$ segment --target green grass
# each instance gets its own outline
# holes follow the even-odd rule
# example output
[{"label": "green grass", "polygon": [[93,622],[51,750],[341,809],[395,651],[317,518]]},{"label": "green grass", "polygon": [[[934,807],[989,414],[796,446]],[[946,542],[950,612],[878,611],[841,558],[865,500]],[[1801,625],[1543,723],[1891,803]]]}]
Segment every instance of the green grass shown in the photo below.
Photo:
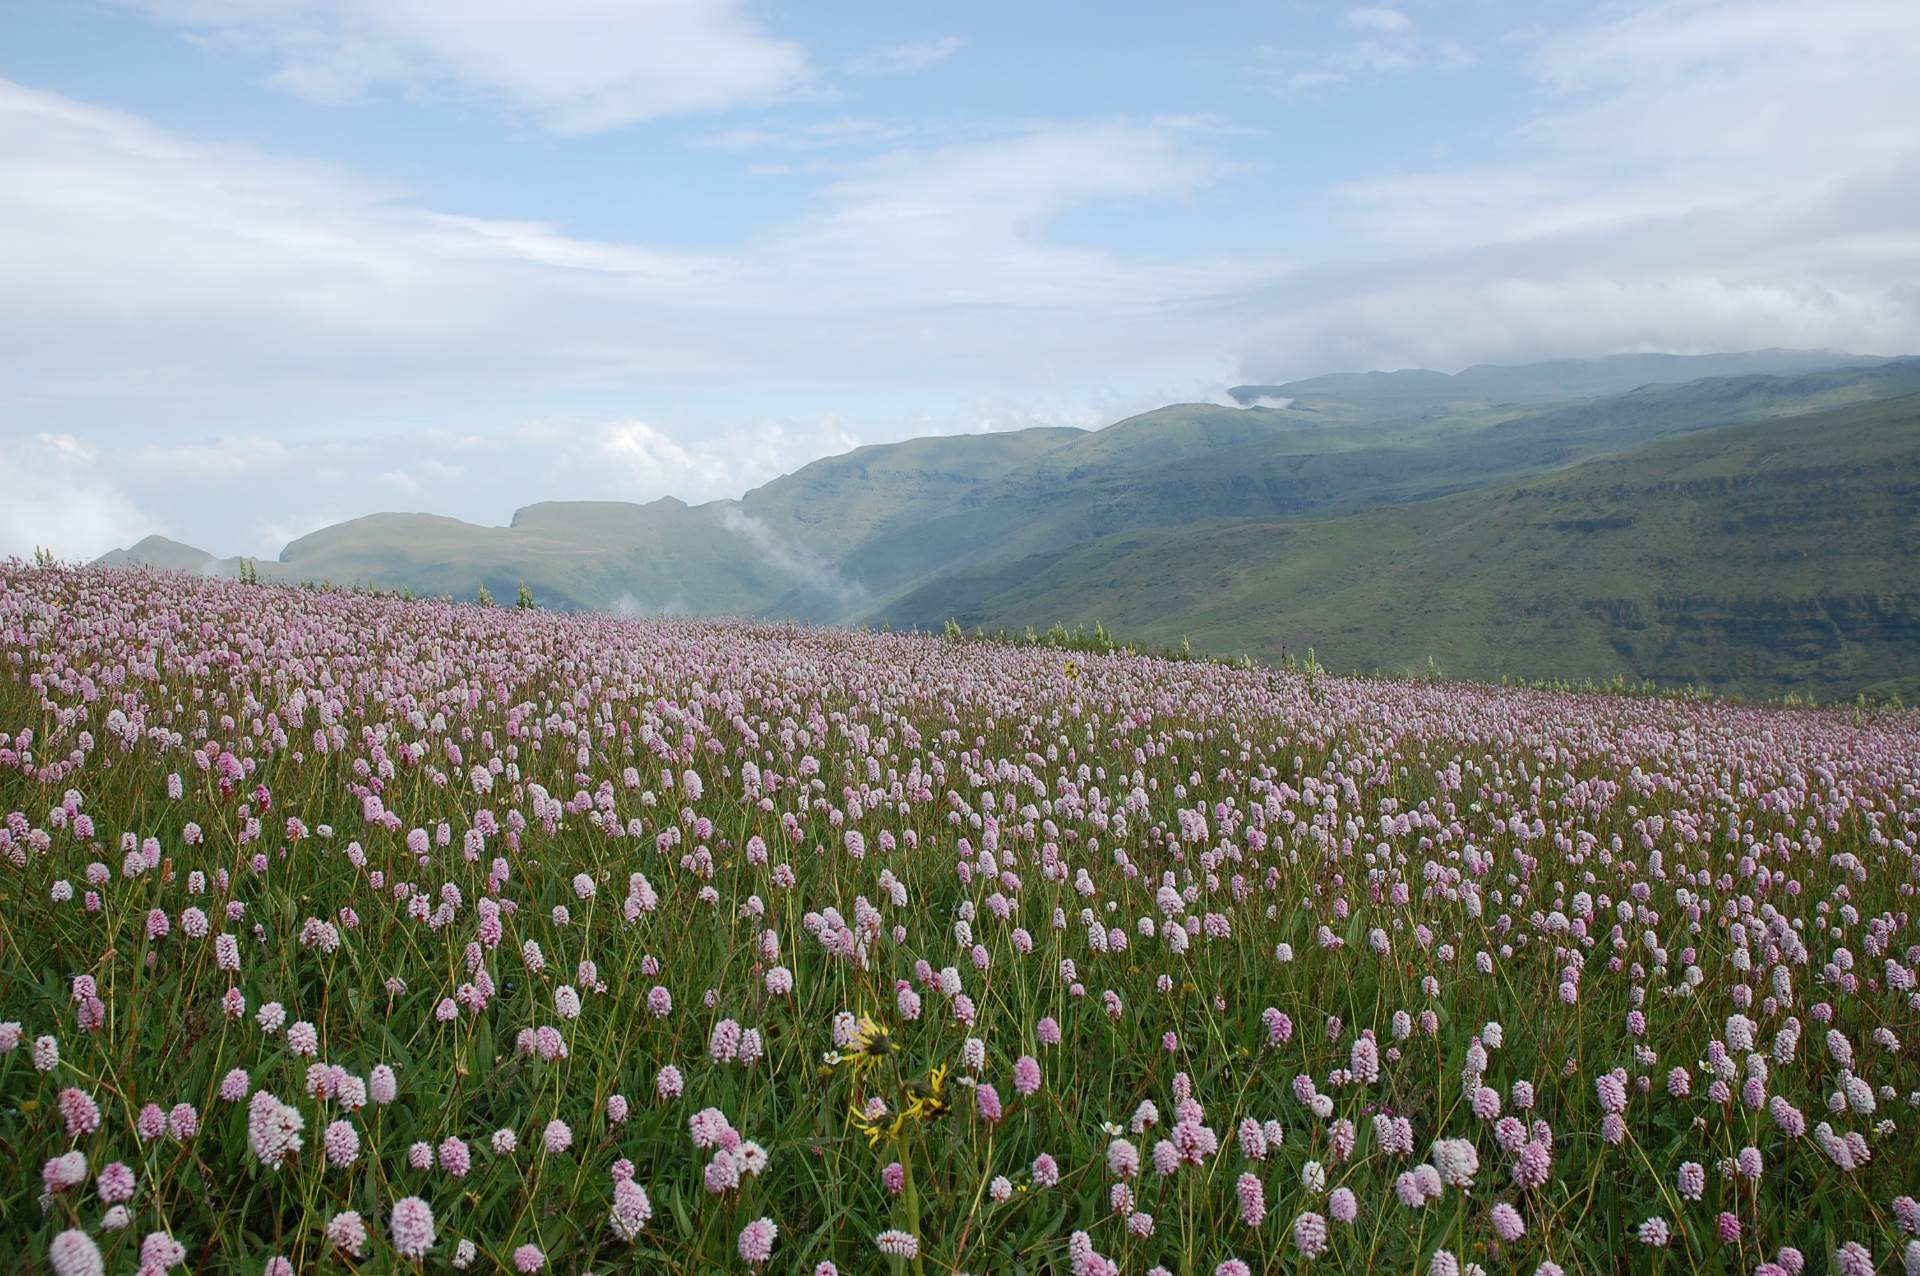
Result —
[{"label": "green grass", "polygon": [[[524,508],[503,528],[419,515],[378,515],[314,532],[258,568],[266,579],[334,581],[470,599],[480,586],[505,599],[525,581],[543,606],[679,614],[741,614],[938,628],[948,617],[991,630],[1105,622],[1149,645],[1171,646],[1188,634],[1206,650],[1276,659],[1312,644],[1342,668],[1424,669],[1432,662],[1463,676],[1655,680],[1757,695],[1845,695],[1912,674],[1912,602],[1895,519],[1828,528],[1818,486],[1797,504],[1789,489],[1818,466],[1764,475],[1765,509],[1742,510],[1733,531],[1676,522],[1644,480],[1629,516],[1589,492],[1540,496],[1569,467],[1704,432],[1742,458],[1732,428],[1804,417],[1808,431],[1826,429],[1835,409],[1920,392],[1920,360],[1871,361],[1833,368],[1834,356],[1765,352],[1692,360],[1661,356],[1498,369],[1321,378],[1280,388],[1298,396],[1289,409],[1172,404],[1095,431],[1052,429],[907,440],[817,461],[729,503],[555,502]],[[108,558],[190,570],[235,570],[188,547],[151,539]],[[1526,487],[1531,514],[1511,504]]]},{"label": "green grass", "polygon": [[1145,642],[1191,641],[1205,650],[1275,659],[1313,647],[1331,668],[1417,670],[1432,660],[1458,678],[1647,678],[1767,696],[1801,692],[1834,699],[1912,673],[1920,643],[1920,395],[1902,399],[1688,436],[1493,489],[1346,515],[1131,532],[929,583],[886,612],[893,625],[932,627],[951,617],[967,628],[1100,623]]},{"label": "green grass", "polygon": [[[1361,1202],[1314,1272],[1424,1271],[1436,1249],[1523,1274],[1550,1257],[1571,1273],[1746,1273],[1785,1243],[1806,1248],[1816,1271],[1843,1240],[1899,1252],[1889,1204],[1916,1172],[1910,1101],[1884,1100],[1871,1164],[1845,1174],[1759,1113],[1708,1097],[1705,1059],[1744,987],[1776,985],[1739,962],[1722,910],[1784,909],[1811,960],[1779,959],[1794,993],[1760,1017],[1762,1052],[1793,1014],[1807,1029],[1795,1058],[1771,1057],[1768,1088],[1817,1120],[1842,1073],[1823,1043],[1828,1010],[1871,1080],[1911,1092],[1920,1014],[1876,978],[1913,943],[1911,826],[1917,719],[1348,680],[1032,647],[766,626],[649,624],[158,576],[0,567],[0,791],[0,1019],[24,1024],[26,1044],[0,1056],[0,1252],[32,1271],[62,1229],[88,1230],[123,1272],[147,1232],[170,1232],[197,1273],[256,1272],[275,1253],[314,1273],[407,1271],[386,1230],[396,1198],[428,1199],[439,1227],[431,1271],[468,1239],[484,1272],[537,1243],[554,1271],[741,1272],[735,1237],[763,1215],[782,1229],[769,1272],[1066,1274],[1076,1229],[1131,1270],[1206,1276],[1228,1256],[1295,1271],[1287,1229],[1329,1198],[1302,1181],[1309,1161]],[[1131,1182],[1154,1234],[1131,1238],[1112,1206],[1108,1124],[1158,1105],[1140,1151],[1167,1135],[1187,1086],[1221,1145],[1196,1166]],[[1481,1079],[1503,1097],[1524,1080],[1555,1135],[1550,1181],[1520,1189],[1462,1079],[1470,1049],[1500,1024]],[[398,1069],[398,1099],[356,1110],[306,1096],[309,1062],[250,1016],[270,1000],[316,1028],[320,1063]],[[277,1170],[248,1151],[246,1105],[217,1097],[231,1067],[303,1113],[306,1146]],[[710,1105],[770,1155],[766,1173],[722,1194],[706,1190],[687,1118]],[[91,1181],[39,1203],[42,1164],[73,1149],[138,1173],[129,1226],[106,1231]],[[1394,1203],[1393,1182],[1443,1136],[1477,1143],[1479,1177],[1417,1211]],[[868,1145],[849,1108],[877,1095],[894,1107],[940,1066],[951,1106]],[[1688,1068],[1692,1097],[1634,1092],[1619,1141],[1607,1141],[1594,1079],[1615,1064],[1651,1079]],[[867,1074],[828,1057],[839,1010],[880,1020],[898,1047]],[[611,1171],[624,1158],[652,1198],[653,1220],[633,1245],[610,1233]],[[834,955],[807,928],[810,913],[859,917],[874,909],[865,963]],[[456,1137],[473,1145],[466,1176],[408,1167],[408,1145]],[[762,1032],[767,1053],[752,1067],[707,1057],[721,1019]],[[201,1114],[196,1136],[138,1138],[140,1109],[187,1102]],[[640,836],[614,837],[583,809],[543,820],[533,786],[640,823]],[[1219,932],[1169,944],[1161,875]],[[497,990],[485,1009],[440,1022],[433,1008],[484,967]],[[330,1251],[322,1227],[352,1209],[375,1234],[357,1263]],[[1364,1028],[1387,1054],[1375,1083],[1332,1082]],[[1411,1157],[1379,1147],[1369,1123],[1384,1108],[1413,1121]],[[69,1134],[56,1095],[79,1089],[103,1109],[99,1129]],[[569,1020],[555,1006],[585,959],[606,984]],[[320,1131],[338,1119],[358,1132],[359,1159],[330,1167]],[[536,1025],[558,1026],[569,1051],[548,1061],[515,1046]],[[883,1227],[915,1233],[920,1260],[885,1260],[872,1242]],[[1235,1191],[1241,1173],[1261,1178],[1269,1216],[1243,1223]],[[974,1022],[915,971],[959,970]],[[106,1018],[80,1030],[73,979],[95,979]],[[1495,1201],[1522,1212],[1526,1236],[1497,1244],[1487,1221]],[[1702,1201],[1678,1200],[1673,1175],[1686,1159],[1709,1167]],[[461,853],[482,812],[525,829]],[[1747,1183],[1712,1168],[1751,1145],[1767,1173]],[[1634,1242],[1632,1228],[1656,1215],[1678,1228],[1664,1252]],[[1237,1133],[1247,1117],[1285,1128],[1263,1159]],[[156,838],[157,865],[128,873],[121,837]],[[1045,1071],[1037,1094],[1013,1092],[1014,1060],[1030,1053]],[[1006,1116],[990,1125],[963,1078],[997,1086]],[[193,757],[232,751],[244,776],[228,787]],[[631,873],[646,873],[659,906],[624,915]],[[478,919],[480,900],[510,905],[495,947]],[[1292,1093],[1304,1073],[1330,1097],[1320,1118]],[[1794,878],[1794,888],[1754,884],[1751,854]],[[1095,949],[1080,909],[1132,942]],[[572,1146],[545,1152],[539,1135],[554,1118],[571,1125]],[[449,846],[411,852],[407,836],[445,823]],[[57,1068],[32,1067],[33,1037],[59,1039]],[[337,950],[299,938],[323,919],[340,927]],[[1845,946],[1862,982],[1820,975]],[[220,932],[239,939],[239,970],[216,965]],[[1723,1209],[1746,1229],[1739,1245],[1712,1238]],[[893,1197],[881,1174],[898,1159],[912,1187]],[[677,1098],[653,1088],[669,1063],[686,1078]],[[899,982],[921,990],[919,1017],[900,1011]],[[1039,1155],[1058,1159],[1060,1182],[1035,1184]],[[466,768],[492,763],[494,787],[476,793]],[[672,990],[671,1014],[645,1010],[653,985]],[[189,935],[187,909],[210,913],[212,935]],[[1265,1012],[1290,1015],[1291,1035],[1272,1038]],[[762,802],[744,763],[775,775]],[[1430,824],[1375,833],[1408,811]],[[1582,965],[1576,1000],[1555,991]]]}]

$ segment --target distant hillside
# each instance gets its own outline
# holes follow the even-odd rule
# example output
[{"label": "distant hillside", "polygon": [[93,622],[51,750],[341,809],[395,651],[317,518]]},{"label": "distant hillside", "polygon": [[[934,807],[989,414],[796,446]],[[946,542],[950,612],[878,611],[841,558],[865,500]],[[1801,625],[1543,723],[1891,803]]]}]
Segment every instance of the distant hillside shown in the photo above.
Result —
[{"label": "distant hillside", "polygon": [[1869,368],[1828,371],[1799,377],[1745,376],[1663,386],[1523,415],[1495,412],[1380,421],[1332,420],[1294,411],[1179,405],[1158,409],[1073,440],[975,491],[959,509],[930,515],[852,550],[840,561],[843,572],[864,584],[873,605],[852,615],[787,607],[792,614],[839,620],[887,612],[886,603],[950,572],[987,569],[1016,557],[1052,552],[1118,532],[1256,517],[1295,516],[1428,499],[1544,471],[1676,434],[1920,391],[1920,359]]},{"label": "distant hillside", "polygon": [[1229,391],[1238,401],[1251,404],[1262,399],[1334,399],[1369,403],[1462,400],[1531,403],[1615,395],[1643,387],[1702,379],[1755,375],[1794,376],[1831,367],[1870,367],[1885,360],[1836,352],[1773,349],[1753,352],[1683,356],[1657,353],[1555,360],[1523,365],[1474,365],[1452,375],[1423,369],[1327,375],[1283,384],[1238,386]]},{"label": "distant hillside", "polygon": [[1920,394],[1899,399],[1700,433],[1487,490],[1333,517],[1231,523],[1129,533],[928,583],[887,611],[891,624],[935,627],[953,615],[966,627],[1008,628],[1096,622],[1138,639],[1274,658],[1310,647],[1332,669],[1415,670],[1432,658],[1455,677],[1644,677],[1766,694],[1802,690],[1829,697],[1913,674],[1920,663]]},{"label": "distant hillside", "polygon": [[220,561],[205,551],[156,535],[150,535],[129,548],[110,551],[97,561],[109,567],[145,566],[170,571],[219,574]]},{"label": "distant hillside", "polygon": [[[1276,640],[1266,594],[1195,587],[1277,569],[1240,524],[1288,528],[1275,552],[1296,558],[1322,525],[1367,530],[1411,525],[1429,514],[1390,512],[1444,500],[1448,518],[1591,461],[1704,432],[1800,417],[1806,430],[1823,430],[1833,409],[1920,393],[1920,359],[1866,359],[1823,353],[1767,351],[1747,355],[1647,356],[1436,372],[1343,375],[1241,390],[1251,407],[1174,403],[1093,431],[1059,428],[913,439],[824,458],[728,502],[550,502],[523,508],[502,528],[425,514],[375,514],[306,535],[257,568],[264,578],[373,585],[470,598],[481,585],[504,601],[525,581],[542,606],[692,615],[745,614],[839,623],[877,619],[938,625],[951,616],[1021,628],[1081,617],[1145,637],[1272,653],[1310,629],[1323,654],[1357,667],[1405,659],[1366,593],[1340,592]],[[1518,651],[1495,651],[1505,636],[1434,630],[1430,654],[1465,673],[1519,672]],[[153,536],[105,561],[232,574],[239,563]],[[1681,648],[1625,644],[1615,663],[1636,676],[1694,677]],[[1097,572],[1125,557],[1116,546],[1152,554],[1128,559],[1123,587],[1081,591],[1061,571]],[[1780,671],[1707,671],[1746,686],[1772,685]],[[1378,632],[1373,646],[1343,639],[1343,623]],[[1380,575],[1338,557],[1313,570]],[[1337,582],[1284,579],[1313,596]],[[1830,689],[1852,676],[1843,670],[1820,676]],[[1140,606],[1135,590],[1159,591],[1159,602]],[[1429,568],[1473,575],[1468,563]]]}]

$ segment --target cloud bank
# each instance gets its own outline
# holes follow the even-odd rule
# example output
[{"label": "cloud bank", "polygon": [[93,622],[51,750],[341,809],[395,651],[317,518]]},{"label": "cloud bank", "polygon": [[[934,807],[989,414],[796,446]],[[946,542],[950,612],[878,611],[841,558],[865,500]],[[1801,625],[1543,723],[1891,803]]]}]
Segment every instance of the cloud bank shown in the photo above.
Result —
[{"label": "cloud bank", "polygon": [[[1164,401],[1216,397],[1225,385],[1365,367],[1435,366],[1646,349],[1686,352],[1782,345],[1897,353],[1920,350],[1920,104],[1920,6],[1882,0],[1747,2],[1626,6],[1517,44],[1531,105],[1481,159],[1324,180],[1290,173],[1289,199],[1326,230],[1227,252],[1095,233],[1126,210],[1257,197],[1230,120],[1166,116],[1010,121],[947,133],[847,115],[835,126],[760,121],[705,133],[704,155],[777,150],[821,164],[814,186],[763,231],[698,247],[573,234],[556,225],[428,205],[409,192],[295,156],[207,142],[55,93],[0,81],[0,441],[11,491],[30,474],[54,475],[72,496],[15,506],[0,524],[0,552],[91,552],[161,529],[220,553],[273,554],[292,505],[333,518],[402,505],[495,524],[534,499],[731,496],[820,454],[894,437],[1031,423],[1097,424]],[[569,2],[536,40],[505,0],[461,7],[462,23],[438,5],[150,0],[147,9],[208,39],[248,43],[301,95],[471,94],[562,134],[782,98],[819,82],[805,51],[766,33],[733,4]],[[1372,7],[1348,15],[1349,81],[1445,57],[1424,16]],[[905,74],[955,52],[942,43],[870,53],[874,70]],[[713,50],[697,84],[661,63],[667,46]],[[588,38],[631,22],[632,40]]]}]

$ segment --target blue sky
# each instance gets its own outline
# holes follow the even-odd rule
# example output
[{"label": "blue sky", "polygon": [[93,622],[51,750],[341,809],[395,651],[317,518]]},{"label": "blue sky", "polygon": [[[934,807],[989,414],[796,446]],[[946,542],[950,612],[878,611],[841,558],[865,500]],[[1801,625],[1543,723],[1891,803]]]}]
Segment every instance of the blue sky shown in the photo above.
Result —
[{"label": "blue sky", "polygon": [[744,5],[722,0],[12,0],[0,8],[0,372],[0,482],[27,495],[0,512],[0,550],[94,554],[155,529],[220,552],[268,554],[313,526],[382,509],[424,509],[493,524],[533,499],[729,497],[813,458],[865,441],[1036,424],[1098,425],[1164,401],[1219,397],[1227,385],[1353,368],[1436,366],[1622,351],[1822,346],[1888,354],[1920,349],[1919,7],[1906,1],[1334,4]]}]

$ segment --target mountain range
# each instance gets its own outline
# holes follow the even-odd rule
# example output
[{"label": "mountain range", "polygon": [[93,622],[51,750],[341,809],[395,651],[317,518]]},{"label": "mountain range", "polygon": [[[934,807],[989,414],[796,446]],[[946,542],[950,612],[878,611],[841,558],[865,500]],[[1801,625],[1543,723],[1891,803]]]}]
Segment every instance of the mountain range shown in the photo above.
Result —
[{"label": "mountain range", "polygon": [[[1714,356],[1635,355],[1501,367],[1349,374],[1233,389],[1230,404],[1172,404],[1096,430],[1053,428],[913,439],[824,458],[728,502],[548,502],[522,508],[504,528],[415,513],[373,514],[305,535],[256,568],[263,579],[362,584],[471,598],[479,586],[509,600],[523,581],[544,606],[665,614],[786,616],[825,623],[1021,630],[1100,623],[1124,639],[1275,660],[1310,648],[1328,668],[1397,672],[1437,666],[1452,676],[1647,680],[1758,695],[1904,693],[1920,688],[1920,360],[1776,350]],[[242,563],[152,536],[101,561],[231,575]]]}]

